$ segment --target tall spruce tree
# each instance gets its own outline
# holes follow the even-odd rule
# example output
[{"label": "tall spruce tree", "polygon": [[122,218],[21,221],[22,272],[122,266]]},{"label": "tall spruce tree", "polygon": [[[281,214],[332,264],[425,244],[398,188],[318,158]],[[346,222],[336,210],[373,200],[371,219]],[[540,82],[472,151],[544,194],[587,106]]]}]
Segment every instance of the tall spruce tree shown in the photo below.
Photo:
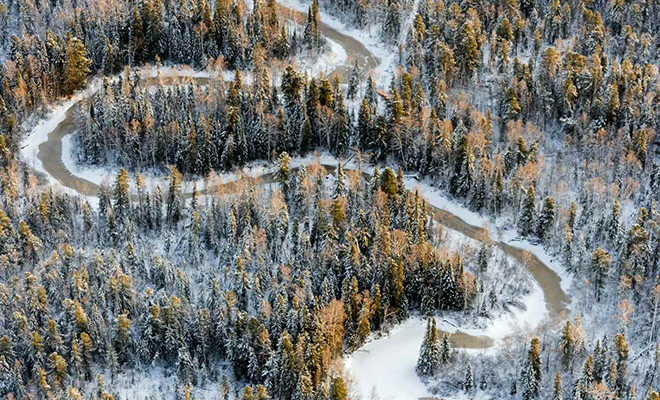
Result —
[{"label": "tall spruce tree", "polygon": [[421,346],[416,368],[418,375],[425,377],[429,377],[434,375],[437,373],[442,362],[441,357],[441,351],[440,344],[436,327],[436,323],[434,318],[429,318],[427,321],[427,326],[425,335]]},{"label": "tall spruce tree", "polygon": [[525,200],[523,204],[522,212],[520,216],[518,221],[518,225],[520,232],[524,235],[528,235],[534,231],[535,224],[536,218],[536,195],[534,186],[530,186],[527,190]]},{"label": "tall spruce tree", "polygon": [[531,400],[539,398],[542,373],[541,364],[540,343],[539,338],[532,338],[525,367],[523,374],[523,400]]}]

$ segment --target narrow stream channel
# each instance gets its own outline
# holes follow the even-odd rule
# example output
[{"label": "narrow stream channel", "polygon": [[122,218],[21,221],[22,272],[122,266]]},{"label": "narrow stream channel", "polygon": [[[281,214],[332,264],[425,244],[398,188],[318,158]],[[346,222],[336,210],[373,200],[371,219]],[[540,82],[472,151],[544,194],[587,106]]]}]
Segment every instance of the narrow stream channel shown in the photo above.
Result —
[{"label": "narrow stream channel", "polygon": [[[96,183],[75,175],[64,165],[62,157],[62,139],[76,131],[75,113],[78,103],[67,109],[65,119],[47,134],[47,140],[38,146],[37,158],[41,161],[44,171],[65,187],[71,189],[84,196],[98,196],[99,187]],[[549,267],[531,252],[500,241],[495,241],[494,244],[510,258],[526,268],[538,284],[543,292],[546,309],[551,317],[555,317],[566,311],[570,300],[560,285],[561,278]],[[356,59],[361,67],[372,69],[377,67],[379,62],[359,40],[338,31],[323,23],[321,27],[322,34],[344,47],[350,59]],[[455,214],[443,209],[429,205],[435,221],[448,228],[461,233],[479,242],[483,242],[488,237],[486,229],[468,223]],[[459,330],[450,334],[450,340],[454,348],[485,349],[493,346],[494,340],[487,336],[474,336]],[[266,173],[256,178],[241,178],[245,179],[257,179],[264,184],[274,181],[274,173]],[[233,182],[222,185],[224,192],[230,192],[241,186],[243,182]],[[345,77],[348,70],[346,65],[340,65],[333,71]],[[289,8],[287,12],[298,18],[306,18],[306,14]],[[335,165],[322,165],[331,173],[336,169]],[[203,82],[210,78],[190,78]],[[201,193],[214,191],[218,188],[210,188]],[[413,345],[418,348],[419,342]],[[192,194],[186,193],[187,198]]]}]

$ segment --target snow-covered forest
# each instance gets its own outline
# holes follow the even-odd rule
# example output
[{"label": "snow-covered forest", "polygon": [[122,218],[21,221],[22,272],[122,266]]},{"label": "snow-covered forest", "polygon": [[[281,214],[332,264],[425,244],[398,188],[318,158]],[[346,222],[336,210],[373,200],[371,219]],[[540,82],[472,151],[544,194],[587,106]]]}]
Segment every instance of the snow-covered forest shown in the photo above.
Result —
[{"label": "snow-covered forest", "polygon": [[0,0],[0,396],[9,399],[211,399],[270,400],[447,399],[660,400],[658,313],[660,302],[660,41],[660,4],[652,0],[288,0],[70,0]]}]

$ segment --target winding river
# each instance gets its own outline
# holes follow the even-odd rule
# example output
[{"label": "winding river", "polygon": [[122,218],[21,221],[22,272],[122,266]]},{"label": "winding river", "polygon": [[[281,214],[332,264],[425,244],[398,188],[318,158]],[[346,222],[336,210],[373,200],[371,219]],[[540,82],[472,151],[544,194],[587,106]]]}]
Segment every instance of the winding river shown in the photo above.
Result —
[{"label": "winding river", "polygon": [[[64,119],[48,132],[46,140],[39,144],[36,156],[43,166],[43,170],[62,186],[74,190],[81,195],[90,196],[98,196],[99,187],[96,183],[75,175],[64,164],[62,154],[62,139],[76,131],[75,111],[79,103],[74,103],[67,109]],[[550,317],[557,317],[567,310],[567,306],[570,300],[560,285],[561,278],[532,252],[501,241],[496,241],[492,243],[513,260],[526,267],[543,292],[545,306]],[[322,35],[340,44],[345,49],[349,59],[355,59],[364,68],[375,69],[379,62],[361,41],[342,33],[325,24],[321,24]],[[433,213],[435,221],[476,241],[483,242],[488,239],[488,231],[482,227],[472,225],[456,215],[444,209],[429,205]],[[478,349],[485,349],[493,346],[494,342],[493,338],[485,336],[474,336],[459,330],[450,334],[450,340],[455,348]],[[272,181],[274,177],[271,172],[259,176],[260,183]],[[306,17],[304,13],[284,7],[286,11],[296,18]],[[340,65],[333,71],[345,77],[347,65]],[[330,173],[336,169],[333,165],[323,165]],[[419,343],[414,343],[415,349],[418,349]],[[225,185],[235,185],[235,181]],[[194,78],[202,80],[210,78]],[[228,187],[223,189],[232,190]]]}]

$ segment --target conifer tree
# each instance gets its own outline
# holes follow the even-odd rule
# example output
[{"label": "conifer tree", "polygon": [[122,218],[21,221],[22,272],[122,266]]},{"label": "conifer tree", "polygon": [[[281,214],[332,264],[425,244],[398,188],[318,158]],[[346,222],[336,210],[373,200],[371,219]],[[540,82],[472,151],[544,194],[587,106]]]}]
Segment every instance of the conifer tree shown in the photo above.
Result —
[{"label": "conifer tree", "polygon": [[522,212],[518,222],[518,224],[520,231],[523,235],[528,235],[533,232],[533,229],[535,225],[536,206],[535,191],[534,186],[530,186],[527,190],[525,202],[524,201]]},{"label": "conifer tree", "polygon": [[289,167],[291,160],[290,156],[285,151],[279,155],[278,163],[277,180],[280,186],[285,197],[285,199],[289,199],[290,189],[290,178],[291,172]]},{"label": "conifer tree", "polygon": [[553,389],[553,393],[552,400],[563,400],[563,391],[561,379],[561,375],[559,371],[557,371],[555,378]]},{"label": "conifer tree", "polygon": [[397,186],[396,177],[392,169],[388,167],[386,168],[381,176],[381,183],[380,181],[381,190],[393,199],[395,199],[397,195]]},{"label": "conifer tree", "polygon": [[651,177],[650,184],[650,188],[651,192],[656,200],[660,200],[660,163],[656,163],[653,167]]},{"label": "conifer tree", "polygon": [[368,302],[364,301],[362,305],[359,315],[358,320],[357,335],[359,339],[359,345],[363,344],[367,338],[371,330],[369,319],[369,310],[367,306]]},{"label": "conifer tree", "polygon": [[622,396],[627,391],[626,374],[627,366],[627,362],[629,354],[629,346],[622,333],[617,333],[615,341],[617,353],[616,368],[615,390],[618,396]]},{"label": "conifer tree", "polygon": [[392,42],[396,42],[401,30],[401,4],[396,0],[390,0],[387,5],[386,16],[384,30],[387,36],[386,37]]},{"label": "conifer tree", "polygon": [[605,284],[605,280],[608,274],[611,261],[611,255],[604,250],[599,248],[593,252],[591,265],[596,301],[600,301],[603,290]]},{"label": "conifer tree", "polygon": [[308,10],[308,14],[307,21],[305,26],[304,37],[305,41],[310,49],[319,50],[321,45],[320,26],[320,22],[319,9],[317,0],[313,0],[311,5]]},{"label": "conifer tree", "polygon": [[440,352],[440,360],[441,364],[448,364],[451,358],[451,348],[448,334],[443,334],[443,335]]},{"label": "conifer tree", "polygon": [[89,68],[91,64],[87,51],[82,41],[75,37],[70,35],[68,39],[66,55],[65,76],[65,82],[64,93],[69,96],[72,95],[75,91],[86,87],[86,77],[91,72]]},{"label": "conifer tree", "polygon": [[575,228],[575,224],[577,216],[577,206],[575,202],[573,202],[572,201],[570,210],[569,217],[568,225],[572,232]]},{"label": "conifer tree", "polygon": [[508,87],[504,93],[501,110],[502,118],[502,122],[504,126],[510,121],[514,121],[520,119],[521,109],[516,91],[514,87]]},{"label": "conifer tree", "polygon": [[333,130],[334,138],[335,136],[334,154],[339,157],[345,156],[349,148],[352,131],[351,119],[347,113],[343,98],[343,94],[340,92],[335,103],[335,114]]},{"label": "conifer tree", "polygon": [[481,55],[473,23],[471,20],[467,19],[463,24],[460,30],[460,35],[458,39],[460,41],[458,55],[462,74],[465,80],[470,80],[480,66],[481,62]]},{"label": "conifer tree", "polygon": [[569,368],[570,364],[571,365],[575,349],[575,341],[573,335],[573,329],[570,321],[567,321],[561,331],[560,336],[561,361],[564,368]]},{"label": "conifer tree", "polygon": [[381,290],[379,284],[375,284],[374,293],[372,305],[372,322],[374,331],[378,331],[382,324],[384,319],[382,303]]},{"label": "conifer tree", "polygon": [[465,377],[463,385],[463,390],[468,393],[473,391],[474,386],[474,380],[473,371],[470,363],[468,363]]},{"label": "conifer tree", "polygon": [[621,239],[622,231],[621,233],[620,214],[620,203],[618,199],[616,199],[613,205],[612,211],[607,228],[607,236],[610,242],[613,246],[617,245]]},{"label": "conifer tree", "polygon": [[339,376],[332,380],[332,383],[330,393],[330,400],[348,400],[348,392],[343,378]]},{"label": "conifer tree", "polygon": [[367,100],[366,95],[362,101],[360,107],[358,115],[358,127],[357,131],[359,139],[359,143],[361,148],[367,148],[371,147],[372,141],[372,126],[373,122],[372,117],[372,111]]},{"label": "conifer tree", "polygon": [[533,338],[531,343],[523,376],[523,399],[528,400],[537,399],[540,393],[541,373],[542,373],[541,366],[540,342],[538,338]]},{"label": "conifer tree", "polygon": [[167,201],[167,221],[173,224],[177,224],[183,216],[183,202],[181,192],[182,177],[180,172],[176,168],[172,167],[170,169],[169,189]]},{"label": "conifer tree", "polygon": [[358,60],[354,60],[354,62],[350,72],[347,93],[347,98],[350,100],[354,100],[357,94],[359,83],[360,85],[360,73],[357,61]]},{"label": "conifer tree", "polygon": [[550,231],[554,225],[555,215],[555,204],[553,199],[549,196],[547,196],[544,202],[543,207],[538,219],[538,225],[537,234],[539,238],[543,239],[548,236]]},{"label": "conifer tree", "polygon": [[427,321],[427,329],[421,346],[416,368],[418,375],[425,377],[433,376],[438,372],[441,362],[441,350],[436,327],[436,323],[434,318],[429,318]]},{"label": "conifer tree", "polygon": [[453,194],[460,197],[465,197],[470,193],[475,179],[474,164],[474,155],[472,150],[469,145],[467,136],[463,135],[460,139],[459,146],[456,157],[454,173],[450,183],[450,188]]},{"label": "conifer tree", "polygon": [[123,168],[121,168],[115,180],[114,195],[114,211],[115,217],[119,219],[120,223],[123,223],[125,218],[129,216],[130,206],[129,179],[127,171]]}]

